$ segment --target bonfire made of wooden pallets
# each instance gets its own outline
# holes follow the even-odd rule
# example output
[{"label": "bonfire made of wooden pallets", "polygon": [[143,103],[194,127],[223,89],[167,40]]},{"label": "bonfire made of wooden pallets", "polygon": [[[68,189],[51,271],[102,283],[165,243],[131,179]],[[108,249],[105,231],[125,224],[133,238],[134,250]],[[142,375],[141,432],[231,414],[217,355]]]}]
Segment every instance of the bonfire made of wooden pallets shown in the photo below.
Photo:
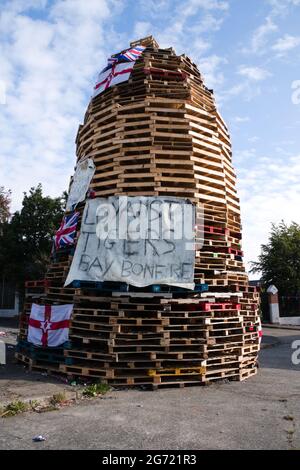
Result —
[{"label": "bonfire made of wooden pallets", "polygon": [[[91,100],[76,138],[78,162],[92,157],[97,169],[89,187],[97,198],[119,195],[136,196],[174,196],[189,199],[198,207],[204,208],[204,221],[196,232],[195,290],[191,291],[159,285],[141,289],[119,283],[79,283],[63,287],[75,250],[59,250],[50,264],[44,282],[27,284],[24,312],[21,317],[17,358],[33,369],[51,371],[73,377],[89,377],[116,386],[149,386],[153,387],[197,385],[221,379],[243,380],[257,373],[257,358],[261,337],[261,330],[259,313],[259,293],[255,287],[250,287],[243,263],[240,214],[229,132],[216,107],[212,90],[208,90],[196,65],[185,55],[178,56],[172,48],[162,50],[151,36],[130,45],[142,44],[146,48],[136,63],[128,81],[109,88]],[[57,351],[45,351],[27,344],[28,318],[32,302],[51,304],[74,303],[70,332],[70,341]],[[84,202],[76,207],[82,214]]]}]

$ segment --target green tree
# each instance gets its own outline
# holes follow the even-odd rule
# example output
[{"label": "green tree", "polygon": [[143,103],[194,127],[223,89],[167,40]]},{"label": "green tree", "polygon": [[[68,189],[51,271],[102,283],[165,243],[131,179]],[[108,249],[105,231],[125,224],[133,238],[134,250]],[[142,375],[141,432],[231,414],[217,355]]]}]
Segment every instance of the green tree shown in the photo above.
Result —
[{"label": "green tree", "polygon": [[0,224],[2,224],[8,221],[10,214],[11,193],[11,191],[9,190],[5,190],[4,186],[0,186]]},{"label": "green tree", "polygon": [[24,197],[21,210],[15,213],[9,222],[2,224],[2,233],[0,236],[0,274],[7,280],[16,282],[21,287],[26,279],[38,279],[42,277],[46,270],[50,255],[52,242],[52,238],[60,223],[63,213],[63,208],[64,202],[63,198],[52,198],[47,196],[43,196],[42,187],[40,184],[35,188],[31,188],[28,194],[24,192]]},{"label": "green tree", "polygon": [[300,294],[300,225],[294,222],[288,225],[282,221],[279,225],[272,224],[271,233],[267,244],[261,246],[261,253],[257,262],[252,262],[252,272],[262,272],[262,281],[265,286],[273,284],[278,288],[281,295],[296,295]]}]

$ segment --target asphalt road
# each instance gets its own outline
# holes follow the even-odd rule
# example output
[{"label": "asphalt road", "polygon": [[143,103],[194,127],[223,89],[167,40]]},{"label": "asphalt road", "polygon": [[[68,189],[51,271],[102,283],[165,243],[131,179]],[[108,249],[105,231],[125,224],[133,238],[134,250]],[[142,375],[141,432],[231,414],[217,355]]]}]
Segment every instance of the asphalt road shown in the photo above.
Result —
[{"label": "asphalt road", "polygon": [[[217,384],[207,387],[195,387],[183,389],[165,389],[154,392],[133,390],[111,392],[103,398],[82,403],[56,411],[39,414],[29,413],[0,420],[0,449],[156,449],[160,450],[171,449],[300,449],[300,365],[296,366],[291,363],[291,343],[296,339],[300,340],[300,331],[270,329],[264,333],[276,337],[281,344],[261,351],[259,375],[244,382],[233,382]],[[33,443],[31,437],[41,434],[47,438],[46,442]]]}]

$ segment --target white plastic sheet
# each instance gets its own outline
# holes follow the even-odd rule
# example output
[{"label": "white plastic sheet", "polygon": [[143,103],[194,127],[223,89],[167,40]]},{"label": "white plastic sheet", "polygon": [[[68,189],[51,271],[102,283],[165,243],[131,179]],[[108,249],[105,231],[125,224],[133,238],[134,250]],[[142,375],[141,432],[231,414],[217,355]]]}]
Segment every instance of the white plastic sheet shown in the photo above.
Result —
[{"label": "white plastic sheet", "polygon": [[107,199],[99,198],[87,201],[83,216],[80,235],[65,286],[75,280],[88,281],[112,281],[123,282],[140,287],[156,284],[166,284],[190,289],[194,289],[194,268],[195,258],[194,241],[195,207],[190,201],[181,198],[165,197],[137,197],[115,196]]},{"label": "white plastic sheet", "polygon": [[76,169],[71,186],[67,202],[66,210],[70,211],[74,210],[77,204],[85,199],[86,193],[89,188],[89,186],[95,172],[95,166],[92,159],[88,158],[82,162],[77,165]]}]

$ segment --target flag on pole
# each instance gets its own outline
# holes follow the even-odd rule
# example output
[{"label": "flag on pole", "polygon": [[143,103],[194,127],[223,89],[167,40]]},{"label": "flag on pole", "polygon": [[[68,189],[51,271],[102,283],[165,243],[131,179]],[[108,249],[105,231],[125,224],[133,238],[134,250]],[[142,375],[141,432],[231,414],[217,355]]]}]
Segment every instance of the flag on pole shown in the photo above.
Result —
[{"label": "flag on pole", "polygon": [[115,55],[110,58],[109,61],[112,60],[119,62],[123,60],[130,61],[135,61],[140,57],[142,53],[145,49],[145,47],[141,46],[136,46],[136,47],[126,50],[126,51]]},{"label": "flag on pole", "polygon": [[258,330],[259,344],[260,344],[262,340],[263,334],[262,326],[260,318],[258,320],[259,324],[258,325]]},{"label": "flag on pole", "polygon": [[130,63],[131,64],[125,63],[119,63],[121,64],[116,63],[110,67],[105,69],[100,73],[96,84],[94,88],[94,97],[101,93],[109,87],[128,80],[131,73],[133,69],[134,62]]},{"label": "flag on pole", "polygon": [[64,216],[60,226],[54,237],[55,247],[56,249],[63,248],[67,246],[73,245],[76,233],[76,229],[78,221],[79,216],[79,212],[75,212],[70,215]]},{"label": "flag on pole", "polygon": [[27,341],[37,346],[50,347],[57,347],[67,341],[69,336],[69,324],[73,308],[73,304],[59,305],[44,305],[32,304],[29,320]]},{"label": "flag on pole", "polygon": [[98,77],[97,82],[94,88],[94,92],[93,97],[97,96],[108,88],[112,86],[123,82],[128,80],[132,71],[136,61],[141,55],[145,48],[142,46],[138,46],[116,55],[108,59],[108,63],[106,67],[101,71]]}]

